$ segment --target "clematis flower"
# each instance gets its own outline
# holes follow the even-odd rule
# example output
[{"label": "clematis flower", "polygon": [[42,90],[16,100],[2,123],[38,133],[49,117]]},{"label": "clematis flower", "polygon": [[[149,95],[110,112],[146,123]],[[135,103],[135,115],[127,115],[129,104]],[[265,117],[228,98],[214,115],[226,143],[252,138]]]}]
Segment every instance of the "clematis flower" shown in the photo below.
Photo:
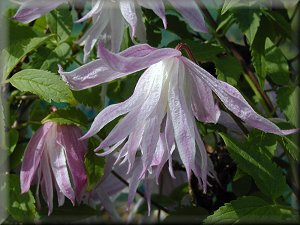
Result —
[{"label": "clematis flower", "polygon": [[[165,6],[163,0],[117,0],[97,0],[92,2],[92,9],[83,17],[76,22],[82,22],[90,18],[93,20],[93,24],[89,30],[76,42],[84,47],[84,62],[86,62],[90,53],[96,44],[100,41],[105,43],[108,48],[114,52],[119,52],[126,24],[129,24],[132,39],[134,42],[134,37],[138,38],[140,42],[146,42],[146,30],[143,21],[141,7],[151,9],[163,22],[165,28],[167,27],[167,23],[165,15]],[[67,0],[54,0],[50,1],[44,0],[27,0],[22,3],[16,14],[13,18],[23,23],[28,23],[38,18],[61,5],[61,4],[70,2]],[[182,0],[168,0],[168,3],[177,10],[194,30],[200,32],[207,32],[203,16],[195,0],[187,0],[183,2]]]},{"label": "clematis flower", "polygon": [[86,174],[85,174],[83,158],[87,147],[85,141],[79,141],[78,138],[83,135],[77,126],[69,125],[60,125],[53,122],[48,122],[38,129],[29,142],[26,148],[20,174],[21,191],[24,193],[28,191],[31,184],[35,182],[37,185],[37,189],[36,198],[39,203],[39,186],[41,186],[42,195],[48,206],[48,214],[51,214],[53,207],[53,190],[56,189],[59,206],[63,205],[65,197],[71,200],[72,203],[75,204],[75,199],[79,200],[86,183]]},{"label": "clematis flower", "polygon": [[[129,203],[131,202],[139,182],[152,174],[158,177],[164,165],[169,161],[169,171],[172,176],[172,158],[176,149],[186,170],[188,179],[194,173],[198,180],[200,188],[205,192],[207,187],[207,176],[214,173],[196,124],[196,119],[205,123],[217,123],[220,115],[220,110],[213,97],[214,92],[225,106],[229,110],[242,120],[247,125],[263,131],[280,135],[286,135],[296,132],[296,129],[288,130],[282,130],[273,123],[255,112],[236,88],[222,81],[218,80],[202,68],[181,54],[179,50],[167,48],[159,49],[153,48],[146,44],[142,44],[131,47],[124,51],[116,54],[108,51],[103,45],[100,46],[101,58],[70,72],[63,72],[61,67],[59,72],[63,79],[75,90],[80,90],[116,79],[147,68],[138,81],[133,94],[130,98],[123,102],[111,105],[100,112],[94,120],[89,130],[81,139],[86,139],[96,134],[108,123],[120,116],[124,116],[95,151],[104,149],[104,153],[97,153],[101,156],[110,154],[120,148],[116,163],[128,161],[127,173],[133,173],[129,188]],[[141,154],[139,163],[135,161],[136,155]]]},{"label": "clematis flower", "polygon": [[[93,7],[84,17],[76,22],[81,22],[90,18],[93,18],[93,25],[78,42],[80,45],[84,46],[84,61],[86,62],[88,56],[96,43],[100,41],[105,43],[108,48],[114,52],[119,52],[126,23],[128,23],[130,28],[132,41],[136,35],[140,42],[146,42],[146,31],[144,23],[143,23],[141,6],[152,10],[156,15],[162,19],[165,28],[167,27],[167,23],[165,15],[165,9],[163,0],[121,0],[117,1],[111,0],[98,0],[94,2]],[[193,0],[187,0],[183,2],[182,0],[169,0],[168,2],[178,11],[180,12],[188,24],[195,30],[201,32],[207,32],[202,14],[195,1]]]}]

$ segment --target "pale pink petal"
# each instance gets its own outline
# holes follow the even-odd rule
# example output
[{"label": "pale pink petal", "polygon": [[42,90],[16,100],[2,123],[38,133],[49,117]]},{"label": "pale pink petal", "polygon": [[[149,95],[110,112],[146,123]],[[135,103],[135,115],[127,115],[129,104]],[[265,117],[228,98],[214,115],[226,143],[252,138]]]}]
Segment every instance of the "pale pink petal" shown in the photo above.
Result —
[{"label": "pale pink petal", "polygon": [[[139,42],[140,43],[145,43],[147,42],[146,35],[146,27],[143,20],[143,13],[141,7],[137,7],[136,10],[137,22],[136,26],[136,30],[135,35]],[[132,40],[134,44],[138,44],[135,39],[132,39]]]},{"label": "pale pink petal", "polygon": [[106,10],[103,8],[105,1],[98,1],[100,0],[96,1],[91,10],[84,16],[80,19],[74,22],[76,23],[80,23],[96,15],[102,11],[100,10]]},{"label": "pale pink petal", "polygon": [[172,123],[172,119],[171,118],[169,108],[168,110],[166,120],[165,133],[165,137],[166,145],[168,152],[169,166],[169,170],[171,177],[175,179],[174,173],[172,165],[172,154],[175,149],[175,140],[174,131]]},{"label": "pale pink petal", "polygon": [[144,186],[145,192],[144,190],[145,196],[145,198],[147,202],[148,210],[148,216],[150,216],[151,210],[151,195],[153,187],[152,186],[152,180],[146,176],[144,180]]},{"label": "pale pink petal", "polygon": [[[110,148],[104,152],[102,153],[96,153],[97,156],[106,156],[110,154],[114,151],[124,142],[126,138],[123,139],[115,144],[115,145]],[[98,151],[102,148],[100,148],[99,147],[94,150],[94,151]]]},{"label": "pale pink petal", "polygon": [[[61,66],[59,66],[59,72],[62,78],[72,89],[76,90],[80,90],[95,86],[99,84],[105,83],[127,75],[133,72],[130,71],[125,73],[118,72],[112,69],[104,60],[100,58],[100,59],[93,61],[82,66],[70,72],[64,72]],[[131,47],[120,53],[119,52],[120,56],[129,58],[134,57],[146,57],[147,55],[151,55],[152,52],[156,52],[157,50],[146,44],[142,44],[140,45]],[[98,50],[100,51],[102,47]]]},{"label": "pale pink petal", "polygon": [[48,215],[50,215],[52,213],[53,209],[53,187],[52,174],[49,165],[50,163],[47,154],[43,154],[42,159],[43,163],[41,165],[42,172],[42,176],[41,187],[42,195],[47,204],[48,208]]},{"label": "pale pink petal", "polygon": [[133,168],[133,172],[131,176],[131,178],[129,184],[129,189],[128,198],[127,207],[129,208],[131,204],[132,203],[136,193],[138,187],[141,179],[140,176],[142,172],[142,161],[139,159],[137,159],[135,164],[135,168]]},{"label": "pale pink petal", "polygon": [[207,190],[207,180],[208,168],[207,170],[208,162],[207,164],[208,158],[206,150],[206,149],[198,131],[196,124],[195,125],[195,134],[198,151],[196,151],[195,162],[194,172],[197,178],[199,183],[202,182],[202,187],[205,194]]},{"label": "pale pink petal", "polygon": [[[61,191],[65,196],[71,200],[74,205],[75,203],[75,194],[72,187],[68,171],[67,165],[67,161],[65,153],[65,147],[58,143],[63,141],[59,139],[57,144],[55,141],[47,142],[47,149],[48,149],[47,153],[48,153],[52,171],[54,175],[54,178]],[[57,136],[56,134],[56,130],[52,130],[47,134],[47,138],[50,140],[55,140]]]},{"label": "pale pink petal", "polygon": [[191,114],[187,104],[185,98],[182,88],[184,76],[183,77],[184,72],[184,68],[182,62],[178,60],[177,69],[173,71],[179,71],[175,74],[173,74],[169,90],[169,97],[168,99],[171,117],[173,125],[175,137],[179,154],[182,161],[185,166],[188,177],[190,177],[191,173],[192,165],[195,159],[195,137],[193,123],[194,119]]},{"label": "pale pink petal", "polygon": [[149,119],[146,123],[144,130],[145,135],[142,140],[141,145],[141,149],[143,153],[142,159],[143,163],[143,170],[142,175],[147,171],[152,162],[158,142],[160,130],[160,125],[162,118],[159,118],[159,114],[157,117],[153,117]]},{"label": "pale pink petal", "polygon": [[181,57],[181,59],[193,75],[197,76],[207,85],[211,88],[213,92],[217,95],[227,108],[244,121],[248,125],[266,132],[272,133],[280,135],[286,135],[297,132],[299,129],[286,130],[282,130],[272,122],[256,113],[252,108],[247,102],[238,90],[232,86],[222,81],[218,80],[206,71],[197,65],[193,62],[187,59],[188,58]]},{"label": "pale pink petal", "polygon": [[152,74],[152,70],[148,69],[147,69],[138,81],[133,94],[130,98],[123,102],[118,104],[111,105],[102,110],[96,117],[93,122],[89,130],[82,138],[83,139],[89,138],[97,133],[107,124],[118,117],[127,113],[131,110],[133,110],[144,102],[151,89],[152,86],[155,80],[155,78]]},{"label": "pale pink petal", "polygon": [[44,151],[45,145],[45,137],[47,133],[52,126],[52,122],[50,122],[43,125],[43,126],[39,128],[30,140],[27,146],[25,151],[22,165],[20,175],[21,190],[22,192],[23,193],[28,191],[33,178],[41,159],[41,157]]},{"label": "pale pink petal", "polygon": [[63,193],[61,191],[56,182],[57,181],[54,181],[57,194],[58,204],[59,207],[63,205],[65,201],[65,197]]},{"label": "pale pink petal", "polygon": [[135,108],[124,117],[113,129],[104,141],[100,144],[100,148],[110,147],[109,146],[128,136],[134,130],[136,126],[141,126],[151,113],[155,111],[160,98],[163,84],[164,76],[154,76],[160,71],[164,72],[165,68],[163,63],[158,63],[148,68],[149,75],[152,74],[154,77],[154,81],[150,88],[151,88],[149,93],[147,97],[139,108]]},{"label": "pale pink petal", "polygon": [[[135,72],[146,68],[165,59],[173,57],[180,56],[181,52],[175,49],[168,48],[158,49],[152,48],[144,44],[138,45],[131,47],[134,48],[135,55],[115,54],[106,50],[102,44],[99,49],[102,58],[113,70],[127,74]],[[131,51],[130,47],[127,51]],[[149,51],[150,48],[153,51]]]},{"label": "pale pink petal", "polygon": [[138,0],[138,2],[142,7],[150,9],[158,16],[162,19],[164,26],[165,30],[167,27],[167,22],[165,14],[165,9],[164,4],[162,0]]},{"label": "pale pink petal", "polygon": [[102,39],[102,34],[106,28],[109,22],[110,15],[109,14],[106,10],[102,10],[98,15],[96,15],[94,21],[93,19],[93,24],[89,30],[85,32],[85,33],[76,43],[82,46],[84,45],[84,60],[85,64],[88,60],[88,57],[97,42]]},{"label": "pale pink petal", "polygon": [[192,109],[193,113],[197,120],[208,123],[217,123],[218,120],[220,115],[220,110],[213,97],[211,89],[204,83],[202,81],[200,78],[191,75],[190,80],[191,99]]},{"label": "pale pink petal", "polygon": [[[87,179],[85,171],[84,163],[84,159],[82,153],[87,151],[87,143],[84,141],[80,141],[77,139],[81,136],[80,128],[76,126],[68,125],[58,125],[57,130],[58,136],[57,141],[61,147],[65,150],[65,153],[67,157],[67,161],[73,180],[76,192],[76,196],[80,196],[81,193],[86,184]],[[78,132],[79,130],[79,136]]]},{"label": "pale pink petal", "polygon": [[23,23],[28,23],[38,18],[56,8],[60,5],[67,2],[67,0],[50,0],[52,1],[44,0],[28,0],[30,1],[25,1],[20,7],[16,13],[12,18],[19,21]]},{"label": "pale pink petal", "polygon": [[136,153],[141,143],[142,138],[144,133],[144,124],[143,126],[138,128],[131,134],[130,135],[128,141],[127,140],[128,145],[127,150],[128,148],[128,153],[127,157],[128,161],[128,169],[127,174],[132,169],[135,159]]},{"label": "pale pink petal", "polygon": [[186,1],[178,0],[169,0],[170,4],[179,12],[180,12],[183,17],[186,21],[186,23],[190,25],[195,31],[202,32],[208,32],[208,30],[206,26],[205,27],[205,22],[202,13],[199,8],[197,4],[194,0],[184,0]]},{"label": "pale pink petal", "polygon": [[137,18],[135,10],[135,2],[131,0],[119,0],[120,8],[122,14],[125,19],[129,24],[132,32],[132,39],[136,34]]},{"label": "pale pink petal", "polygon": [[155,163],[157,165],[156,170],[156,182],[158,185],[159,181],[160,174],[166,162],[168,161],[169,157],[169,151],[168,151],[166,142],[164,138],[166,138],[165,137],[164,133],[161,133],[160,136],[156,151],[156,155],[157,159]]},{"label": "pale pink petal", "polygon": [[112,130],[107,137],[103,140],[98,148],[99,149],[107,148],[108,147],[118,142],[124,138],[126,138],[134,129],[138,124],[142,122],[140,117],[141,112],[137,110],[135,110],[128,113]]},{"label": "pale pink petal", "polygon": [[[120,50],[124,34],[125,27],[125,23],[124,18],[123,18],[119,7],[113,7],[110,11],[110,28],[109,26],[110,32],[110,41],[111,45],[110,48],[112,52],[118,53]],[[101,58],[101,53],[99,55]]]}]

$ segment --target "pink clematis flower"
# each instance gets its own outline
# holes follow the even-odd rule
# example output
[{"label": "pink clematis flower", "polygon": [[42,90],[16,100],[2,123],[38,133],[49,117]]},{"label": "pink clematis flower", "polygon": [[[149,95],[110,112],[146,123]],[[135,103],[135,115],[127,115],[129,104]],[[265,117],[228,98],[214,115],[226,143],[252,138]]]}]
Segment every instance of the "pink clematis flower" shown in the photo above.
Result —
[{"label": "pink clematis flower", "polygon": [[[90,18],[93,18],[93,25],[78,42],[80,45],[84,45],[84,61],[86,62],[88,56],[96,43],[100,41],[105,43],[108,48],[114,52],[119,52],[126,23],[129,24],[132,40],[137,37],[141,43],[146,41],[146,30],[143,21],[141,7],[151,9],[156,15],[162,19],[165,28],[167,27],[167,23],[165,15],[165,8],[163,0],[121,0],[117,1],[109,0],[98,0],[94,2],[93,7],[84,17],[76,22],[81,22]],[[182,0],[167,0],[178,12],[180,12],[186,21],[195,31],[202,32],[207,32],[207,29],[205,25],[203,16],[195,0],[187,0],[183,2]]]},{"label": "pink clematis flower", "polygon": [[86,176],[84,166],[83,158],[87,148],[85,141],[79,141],[78,138],[83,135],[77,126],[69,125],[60,125],[52,122],[48,122],[38,129],[29,142],[26,148],[20,174],[21,191],[24,193],[28,191],[32,183],[36,181],[37,187],[37,199],[39,199],[39,184],[41,187],[42,195],[48,206],[48,214],[51,214],[53,207],[53,190],[55,186],[57,193],[59,206],[63,205],[65,196],[70,199],[73,204],[75,204],[75,199],[80,200],[81,195],[86,183]]},{"label": "pink clematis flower", "polygon": [[[198,179],[199,185],[205,193],[207,184],[207,175],[212,175],[213,171],[202,140],[198,131],[195,118],[205,123],[217,123],[220,115],[220,110],[213,97],[214,92],[227,108],[249,126],[268,132],[280,135],[286,135],[296,132],[296,129],[288,130],[282,130],[273,123],[255,112],[236,88],[224,82],[217,79],[192,61],[181,55],[180,51],[168,48],[160,49],[153,48],[146,44],[142,44],[131,47],[124,51],[117,54],[110,52],[101,45],[99,49],[101,53],[101,58],[85,65],[71,72],[63,72],[61,67],[59,71],[63,79],[75,90],[80,90],[116,79],[147,68],[140,78],[131,97],[125,101],[117,104],[110,105],[99,113],[94,120],[89,130],[81,139],[86,139],[98,133],[106,124],[120,116],[125,115],[95,151],[105,149],[104,153],[100,153],[101,156],[109,154],[120,148],[117,161],[128,162],[127,173],[133,173],[130,183],[129,203],[131,202],[139,182],[152,174],[158,177],[164,165],[169,161],[169,171],[172,176],[172,157],[176,149],[179,154],[180,158],[186,169],[188,179],[193,172]],[[141,153],[140,160],[134,161],[139,150]]]},{"label": "pink clematis flower", "polygon": [[[133,41],[136,36],[140,42],[146,42],[146,30],[143,21],[141,7],[151,9],[158,17],[162,19],[165,28],[167,27],[167,23],[165,15],[165,6],[163,0],[109,0],[97,0],[92,2],[92,9],[83,17],[76,22],[82,22],[90,18],[93,20],[93,24],[89,30],[76,42],[84,47],[84,62],[87,62],[90,53],[96,44],[100,41],[105,43],[108,48],[114,52],[119,52],[126,24],[129,24],[132,39]],[[67,0],[27,0],[22,3],[16,14],[13,18],[23,23],[28,23],[38,18],[61,5],[70,2]],[[208,32],[203,16],[195,0],[168,0],[167,2],[179,12],[190,26],[196,31],[201,32]]]}]

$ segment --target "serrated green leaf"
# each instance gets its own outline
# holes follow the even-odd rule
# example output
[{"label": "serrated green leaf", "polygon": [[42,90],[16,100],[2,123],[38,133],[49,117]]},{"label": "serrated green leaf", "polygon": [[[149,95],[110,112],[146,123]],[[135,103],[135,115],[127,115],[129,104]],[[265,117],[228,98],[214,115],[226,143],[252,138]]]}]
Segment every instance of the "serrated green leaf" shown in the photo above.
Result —
[{"label": "serrated green leaf", "polygon": [[80,125],[86,127],[88,123],[88,121],[86,117],[82,111],[78,109],[74,108],[71,108],[67,109],[60,109],[55,112],[52,113],[47,116],[41,121],[42,123],[43,124],[47,122],[54,122],[59,124],[72,125]]},{"label": "serrated green leaf", "polygon": [[30,27],[26,26],[18,25],[14,23],[10,23],[9,36],[10,42],[8,47],[2,50],[1,56],[4,62],[3,75],[3,79],[6,79],[15,67],[21,60],[23,57],[43,44],[53,36],[36,37],[37,36]]},{"label": "serrated green leaf", "polygon": [[19,176],[13,175],[12,174],[8,176],[9,182],[9,204],[8,211],[11,216],[18,221],[23,222],[33,222],[33,220],[38,218],[38,214],[36,210],[35,204],[35,200],[31,192],[30,191],[26,193],[22,194],[21,193],[20,185]]},{"label": "serrated green leaf", "polygon": [[299,123],[299,99],[300,89],[298,86],[294,88],[289,87],[285,87],[281,88],[277,91],[277,103],[278,105],[285,115],[288,121],[296,127],[298,127]]},{"label": "serrated green leaf", "polygon": [[58,69],[58,64],[62,64],[71,54],[71,46],[66,43],[62,43],[53,50],[47,57],[43,62],[40,68],[42,70],[48,70],[52,72],[56,72]]},{"label": "serrated green leaf", "polygon": [[103,104],[101,100],[101,89],[103,88],[103,84],[102,86],[97,85],[99,86],[92,87],[84,90],[77,91],[73,91],[73,94],[75,98],[78,102],[87,106],[93,107],[96,108],[101,108]]},{"label": "serrated green leaf", "polygon": [[239,79],[241,74],[242,74],[243,70],[239,62],[232,56],[223,56],[219,58],[218,58],[215,60],[214,60],[216,67],[216,74],[218,75],[218,79],[225,81],[230,84],[234,86],[238,84],[237,83]]},{"label": "serrated green leaf", "polygon": [[86,155],[85,156],[85,160],[84,162],[87,175],[87,191],[91,191],[97,184],[100,180],[104,173],[104,167],[105,161],[104,157],[97,156],[94,151],[94,149],[98,147],[98,142],[94,138],[90,138],[88,144],[88,149],[89,149]]},{"label": "serrated green leaf", "polygon": [[22,91],[27,91],[37,95],[44,100],[49,102],[53,101],[60,102],[65,102],[75,105],[76,101],[72,93],[69,88],[65,83],[65,82],[61,80],[59,76],[50,72],[41,70],[33,69],[26,69],[28,70],[23,70],[13,75],[9,80],[12,85],[18,89]]},{"label": "serrated green leaf", "polygon": [[290,38],[292,33],[293,33],[292,30],[290,22],[285,19],[280,13],[273,10],[264,10],[262,11],[266,17],[272,21],[275,25],[274,27],[279,29],[283,35],[289,38]]},{"label": "serrated green leaf", "polygon": [[245,34],[250,45],[251,46],[253,42],[257,31],[260,24],[260,14],[261,14],[259,10],[254,8],[246,7],[248,8],[241,8],[234,10],[234,16],[243,34],[244,33]]},{"label": "serrated green leaf", "polygon": [[242,143],[233,139],[225,134],[220,134],[223,139],[232,158],[237,163],[238,167],[251,176],[254,180],[259,189],[266,195],[271,197],[275,199],[282,195],[284,191],[286,186],[285,179],[279,167],[271,161],[270,156],[257,144],[264,144],[262,143],[255,143],[248,141]]},{"label": "serrated green leaf", "polygon": [[260,198],[252,196],[248,196],[246,197],[242,197],[227,203],[214,212],[214,214],[209,216],[204,220],[204,224],[211,224],[224,223],[228,224],[245,223],[279,223],[285,220],[289,221],[293,216],[291,212],[287,213],[281,211],[280,207],[269,203]]},{"label": "serrated green leaf", "polygon": [[254,147],[255,146],[262,152],[264,152],[272,161],[272,157],[274,157],[277,146],[277,137],[279,136],[270,133],[266,133],[259,130],[255,130],[255,129],[251,131],[249,135],[248,140],[249,145]]},{"label": "serrated green leaf", "polygon": [[268,38],[267,37],[265,44],[265,52],[266,70],[268,75],[272,80],[275,83],[280,85],[284,85],[288,84],[289,80],[289,67],[287,61],[285,57],[279,48]]},{"label": "serrated green leaf", "polygon": [[69,7],[63,6],[59,8],[54,10],[46,15],[46,19],[51,33],[56,34],[58,38],[58,42],[62,42],[66,40],[70,35],[72,31],[73,23],[73,21],[71,13],[68,8]]},{"label": "serrated green leaf", "polygon": [[239,0],[225,0],[223,5],[222,7],[221,14],[224,14],[229,10],[233,8],[237,7],[240,2]]},{"label": "serrated green leaf", "polygon": [[283,144],[285,148],[286,152],[287,150],[289,154],[298,162],[300,161],[300,150],[298,145],[293,141],[289,138],[285,136],[282,137]]}]

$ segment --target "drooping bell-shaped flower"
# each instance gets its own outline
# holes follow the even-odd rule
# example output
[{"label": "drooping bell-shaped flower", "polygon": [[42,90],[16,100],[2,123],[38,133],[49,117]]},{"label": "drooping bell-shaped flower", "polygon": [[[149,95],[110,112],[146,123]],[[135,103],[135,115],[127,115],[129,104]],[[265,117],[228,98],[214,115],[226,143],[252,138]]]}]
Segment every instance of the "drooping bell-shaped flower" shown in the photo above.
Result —
[{"label": "drooping bell-shaped flower", "polygon": [[[120,116],[125,115],[101,143],[97,150],[105,149],[105,152],[98,155],[107,155],[120,148],[117,161],[128,161],[128,173],[134,173],[130,182],[129,202],[130,202],[139,182],[153,172],[157,178],[163,166],[169,161],[169,170],[172,175],[172,167],[171,162],[174,151],[178,151],[180,158],[186,169],[188,179],[193,172],[198,179],[200,187],[206,192],[207,177],[212,171],[208,157],[197,127],[195,118],[205,123],[217,123],[220,115],[220,110],[213,97],[214,92],[226,108],[242,120],[247,125],[264,131],[280,135],[285,135],[296,132],[298,130],[282,130],[273,123],[255,112],[236,88],[224,82],[217,79],[192,61],[181,55],[180,51],[168,48],[160,49],[153,48],[148,45],[144,44],[134,46],[118,54],[110,52],[100,45],[101,58],[85,65],[71,72],[63,72],[61,68],[59,72],[64,80],[75,90],[80,90],[116,79],[147,68],[138,81],[133,94],[130,98],[123,102],[111,105],[100,112],[94,120],[89,130],[82,139],[88,138],[96,134],[108,123]],[[139,163],[134,160],[138,152],[141,152],[141,159]]]},{"label": "drooping bell-shaped flower", "polygon": [[41,186],[42,195],[48,206],[48,215],[53,211],[53,190],[56,189],[59,206],[63,205],[65,197],[71,200],[72,203],[75,204],[75,199],[80,200],[81,195],[86,183],[86,176],[84,166],[84,158],[83,158],[87,148],[86,142],[77,139],[82,135],[81,130],[77,126],[71,125],[60,125],[53,122],[47,122],[38,129],[30,140],[26,148],[20,174],[21,191],[23,193],[28,191],[32,183],[35,182],[37,186],[37,199],[39,199],[39,186]]},{"label": "drooping bell-shaped flower", "polygon": [[[98,0],[94,2],[93,7],[84,17],[76,22],[81,22],[90,18],[93,18],[93,25],[78,42],[80,45],[84,45],[84,61],[87,61],[87,58],[96,43],[100,41],[106,44],[107,48],[114,52],[119,52],[123,36],[126,23],[129,24],[131,37],[134,41],[134,37],[138,38],[140,42],[146,42],[146,30],[143,22],[141,6],[152,10],[156,15],[162,19],[165,28],[167,27],[167,23],[165,15],[165,8],[163,0],[121,0],[117,1],[111,0]],[[194,0],[185,0],[184,2],[181,0],[167,0],[176,10],[180,12],[188,24],[195,30],[201,32],[207,32],[207,31],[202,14],[198,6]]]},{"label": "drooping bell-shaped flower", "polygon": [[[165,14],[165,4],[169,4],[179,12],[180,12],[187,24],[189,24],[195,31],[202,32],[207,32],[203,16],[195,0],[170,0],[166,1],[160,0],[96,0],[92,2],[92,9],[84,16],[76,22],[82,22],[88,19],[92,18],[93,24],[90,29],[76,42],[84,47],[84,61],[86,62],[90,53],[96,44],[97,43],[102,42],[106,44],[107,48],[114,52],[119,52],[126,24],[129,24],[132,41],[136,36],[140,42],[146,42],[146,30],[142,16],[142,7],[152,10],[163,22],[165,29],[167,26],[167,22]],[[28,23],[38,18],[56,8],[64,3],[68,3],[68,0],[25,0],[22,4],[13,18],[23,23]]]}]

